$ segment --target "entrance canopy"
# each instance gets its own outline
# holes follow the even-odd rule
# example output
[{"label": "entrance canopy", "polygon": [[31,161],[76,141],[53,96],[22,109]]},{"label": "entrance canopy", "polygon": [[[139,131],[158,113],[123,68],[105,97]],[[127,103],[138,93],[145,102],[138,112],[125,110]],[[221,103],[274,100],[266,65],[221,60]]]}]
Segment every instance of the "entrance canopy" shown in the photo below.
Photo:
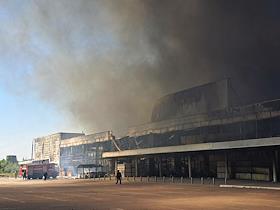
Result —
[{"label": "entrance canopy", "polygon": [[103,158],[115,158],[120,157],[139,156],[143,155],[162,154],[172,153],[185,152],[205,151],[218,150],[232,149],[247,148],[253,148],[273,146],[279,146],[280,144],[280,137],[274,137],[270,138],[265,138],[253,139],[241,140],[229,141],[217,142],[205,143],[193,144],[174,146],[160,147],[146,148],[144,149],[126,150],[114,152],[104,152],[102,155]]},{"label": "entrance canopy", "polygon": [[92,164],[82,164],[77,167],[78,168],[91,168],[104,167],[102,165]]}]

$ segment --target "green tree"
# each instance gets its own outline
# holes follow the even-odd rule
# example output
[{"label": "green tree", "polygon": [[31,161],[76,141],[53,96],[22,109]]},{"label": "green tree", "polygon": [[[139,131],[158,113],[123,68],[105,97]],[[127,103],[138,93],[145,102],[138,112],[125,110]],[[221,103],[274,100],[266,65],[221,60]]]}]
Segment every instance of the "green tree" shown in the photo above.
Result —
[{"label": "green tree", "polygon": [[18,170],[18,164],[14,163],[11,163],[7,161],[4,159],[2,160],[0,160],[0,173],[16,173]]}]

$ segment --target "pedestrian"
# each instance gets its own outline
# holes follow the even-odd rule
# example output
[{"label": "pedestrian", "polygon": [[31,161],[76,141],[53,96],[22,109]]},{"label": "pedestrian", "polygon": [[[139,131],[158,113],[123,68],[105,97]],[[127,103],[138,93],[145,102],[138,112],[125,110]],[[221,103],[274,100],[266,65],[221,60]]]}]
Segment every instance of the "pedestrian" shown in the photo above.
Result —
[{"label": "pedestrian", "polygon": [[23,173],[23,180],[26,180],[26,170],[24,170]]},{"label": "pedestrian", "polygon": [[44,180],[46,180],[48,175],[48,173],[46,171],[44,174]]},{"label": "pedestrian", "polygon": [[118,184],[118,182],[121,184],[122,175],[120,171],[118,169],[117,171],[116,177],[117,181],[116,184]]}]

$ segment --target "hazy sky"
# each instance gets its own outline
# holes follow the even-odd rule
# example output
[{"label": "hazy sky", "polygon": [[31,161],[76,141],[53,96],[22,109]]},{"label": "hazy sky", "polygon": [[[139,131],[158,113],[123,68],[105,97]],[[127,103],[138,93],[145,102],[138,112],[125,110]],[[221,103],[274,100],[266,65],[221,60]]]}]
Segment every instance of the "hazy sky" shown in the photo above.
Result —
[{"label": "hazy sky", "polygon": [[[16,154],[21,160],[24,156],[26,158],[30,158],[31,152],[31,147],[32,139],[37,136],[41,136],[46,134],[55,132],[66,129],[66,130],[71,129],[69,125],[69,129],[64,121],[59,112],[49,105],[44,103],[33,96],[28,94],[20,95],[14,94],[7,91],[5,87],[1,86],[0,89],[0,99],[1,103],[0,108],[0,113],[1,117],[0,124],[1,128],[0,141],[0,158],[4,158],[8,154]],[[11,68],[10,66],[6,66],[6,68]],[[2,71],[2,65],[1,68]]]},{"label": "hazy sky", "polygon": [[[88,133],[123,129],[130,125],[149,120],[149,110],[153,102],[152,98],[158,94],[157,87],[153,85],[153,80],[141,80],[143,72],[147,72],[147,67],[153,65],[155,61],[155,52],[149,48],[142,29],[143,8],[138,7],[140,1],[112,1],[108,0],[100,1],[90,1],[63,0],[59,1],[47,0],[0,0],[0,88],[1,110],[0,159],[9,154],[17,154],[19,159],[30,156],[32,139],[36,137],[51,134],[55,132],[84,132]],[[134,19],[136,24],[132,24]]]},{"label": "hazy sky", "polygon": [[[0,111],[1,115],[0,152],[0,159],[9,154],[16,154],[19,159],[30,157],[32,140],[36,137],[51,134],[57,132],[98,132],[113,129],[111,114],[113,109],[117,113],[117,106],[122,109],[122,114],[117,121],[119,125],[129,117],[131,110],[123,108],[122,103],[135,104],[134,100],[127,101],[122,99],[127,96],[126,92],[131,90],[132,97],[141,98],[132,90],[142,84],[133,83],[124,85],[125,81],[120,81],[117,71],[122,72],[127,71],[127,66],[133,64],[135,69],[138,60],[152,62],[153,56],[149,55],[146,44],[140,40],[136,53],[124,52],[125,47],[118,36],[121,32],[120,26],[123,22],[121,14],[114,14],[114,1],[74,1],[63,0],[59,1],[45,0],[0,0],[0,97],[1,103]],[[130,54],[130,59],[124,60],[123,58]],[[115,100],[115,96],[121,99],[119,101]],[[110,16],[111,12],[116,18]],[[134,9],[138,10],[137,4]],[[125,45],[129,44],[126,39]],[[132,3],[128,3],[134,7]]]},{"label": "hazy sky", "polygon": [[63,111],[59,110],[36,95],[36,91],[27,88],[27,78],[34,69],[34,63],[36,58],[34,53],[30,53],[31,49],[39,53],[44,54],[47,50],[46,45],[40,43],[35,40],[31,41],[26,40],[23,19],[23,15],[26,11],[26,7],[30,6],[27,1],[5,1],[1,0],[0,3],[0,88],[0,126],[1,130],[0,135],[0,158],[5,158],[6,155],[13,154],[17,155],[19,160],[23,158],[30,158],[31,152],[32,139],[36,137],[60,131],[80,131],[76,124],[75,130],[62,113]]}]

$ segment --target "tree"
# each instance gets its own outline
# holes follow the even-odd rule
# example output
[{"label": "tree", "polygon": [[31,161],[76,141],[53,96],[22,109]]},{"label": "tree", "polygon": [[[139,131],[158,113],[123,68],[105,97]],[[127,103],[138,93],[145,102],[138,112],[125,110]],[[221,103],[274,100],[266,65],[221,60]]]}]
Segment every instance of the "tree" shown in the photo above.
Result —
[{"label": "tree", "polygon": [[2,160],[0,160],[0,173],[16,173],[18,170],[18,164],[16,163],[11,163],[9,162],[4,159]]}]

